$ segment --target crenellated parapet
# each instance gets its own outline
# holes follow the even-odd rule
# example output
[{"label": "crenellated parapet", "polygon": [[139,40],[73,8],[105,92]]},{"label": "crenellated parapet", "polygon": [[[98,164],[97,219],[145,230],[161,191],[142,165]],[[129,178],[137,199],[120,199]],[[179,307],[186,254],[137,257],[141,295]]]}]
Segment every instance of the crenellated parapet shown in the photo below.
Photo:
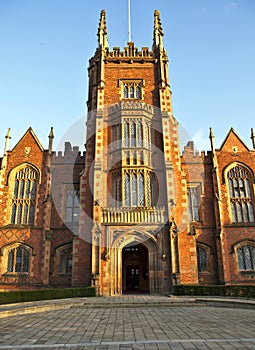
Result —
[{"label": "crenellated parapet", "polygon": [[68,163],[72,162],[73,163],[74,161],[78,163],[84,163],[86,153],[85,151],[83,152],[80,151],[78,146],[72,146],[70,142],[65,142],[65,146],[64,151],[61,151],[53,152],[53,162],[54,164],[59,163],[63,163],[67,162]]}]

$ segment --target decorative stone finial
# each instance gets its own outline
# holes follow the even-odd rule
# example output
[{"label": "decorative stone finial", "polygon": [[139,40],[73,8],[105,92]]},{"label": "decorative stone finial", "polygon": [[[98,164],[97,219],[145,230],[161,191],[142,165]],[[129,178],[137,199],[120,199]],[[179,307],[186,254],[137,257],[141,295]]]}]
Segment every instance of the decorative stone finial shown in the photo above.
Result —
[{"label": "decorative stone finial", "polygon": [[49,145],[48,147],[49,153],[52,153],[53,143],[54,136],[53,127],[51,127],[50,133],[48,137],[49,137]]},{"label": "decorative stone finial", "polygon": [[5,140],[4,154],[6,154],[9,148],[10,141],[11,137],[11,128],[8,128],[8,129],[7,133],[5,137],[6,141]]},{"label": "decorative stone finial", "polygon": [[155,10],[154,13],[154,34],[153,47],[163,47],[163,36],[164,36],[162,27],[161,23],[160,14],[159,10]]},{"label": "decorative stone finial", "polygon": [[109,47],[108,42],[107,32],[106,23],[106,12],[107,11],[103,10],[101,12],[99,24],[98,33],[98,43],[99,47],[105,48]]},{"label": "decorative stone finial", "polygon": [[253,149],[255,149],[255,136],[253,128],[251,128],[251,136]]},{"label": "decorative stone finial", "polygon": [[214,141],[214,136],[211,126],[210,128],[209,137],[211,145],[211,149],[214,153],[215,148]]}]

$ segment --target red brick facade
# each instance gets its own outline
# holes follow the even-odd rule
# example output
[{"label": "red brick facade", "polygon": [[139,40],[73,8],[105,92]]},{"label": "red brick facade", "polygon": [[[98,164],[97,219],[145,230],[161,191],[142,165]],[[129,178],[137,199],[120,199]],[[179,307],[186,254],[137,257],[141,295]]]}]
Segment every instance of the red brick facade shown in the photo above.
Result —
[{"label": "red brick facade", "polygon": [[66,141],[64,153],[52,151],[53,131],[49,134],[49,146],[47,150],[43,149],[32,129],[28,130],[15,147],[9,151],[9,131],[6,137],[4,154],[1,159],[0,182],[0,289],[30,289],[46,287],[97,285],[99,294],[116,295],[127,292],[168,293],[173,284],[235,284],[255,282],[255,220],[254,175],[255,169],[254,154],[255,138],[252,131],[252,150],[245,145],[232,128],[220,148],[215,150],[213,134],[210,130],[211,150],[206,153],[194,151],[193,142],[189,142],[181,154],[178,142],[178,123],[172,114],[171,92],[168,74],[168,59],[163,44],[163,33],[158,10],[154,14],[154,34],[152,50],[145,48],[138,50],[132,42],[123,49],[117,48],[109,49],[104,11],[102,11],[98,31],[98,48],[89,63],[89,86],[86,155]]}]

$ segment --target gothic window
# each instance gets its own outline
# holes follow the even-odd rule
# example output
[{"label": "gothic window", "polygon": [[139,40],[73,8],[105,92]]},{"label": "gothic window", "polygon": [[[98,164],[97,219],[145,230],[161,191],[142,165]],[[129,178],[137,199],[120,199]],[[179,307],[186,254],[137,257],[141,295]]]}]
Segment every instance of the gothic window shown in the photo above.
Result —
[{"label": "gothic window", "polygon": [[201,272],[206,271],[208,270],[208,266],[207,259],[208,259],[207,254],[207,249],[203,248],[205,247],[197,246],[197,253],[198,271]]},{"label": "gothic window", "polygon": [[253,245],[246,244],[237,248],[238,266],[240,271],[241,270],[255,270],[255,246]]},{"label": "gothic window", "polygon": [[130,123],[126,122],[124,124],[124,147],[129,147],[129,124]]},{"label": "gothic window", "polygon": [[11,219],[10,217],[11,224],[15,224],[32,225],[34,222],[35,209],[36,197],[37,184],[38,180],[38,174],[36,170],[30,166],[26,166],[21,169],[15,174],[13,196],[12,194],[11,213]]},{"label": "gothic window", "polygon": [[138,179],[138,184],[139,188],[138,195],[138,205],[140,206],[144,206],[144,178],[143,174],[140,173]]},{"label": "gothic window", "polygon": [[133,121],[130,126],[130,130],[131,142],[131,147],[136,147],[136,125]]},{"label": "gothic window", "polygon": [[247,168],[237,165],[228,171],[227,176],[229,192],[230,202],[232,217],[232,223],[245,222],[254,222],[254,212],[251,193],[251,175]]},{"label": "gothic window", "polygon": [[29,268],[30,258],[29,249],[21,245],[17,245],[19,246],[13,247],[7,252],[7,272],[14,273],[27,273],[29,272]]},{"label": "gothic window", "polygon": [[138,136],[137,145],[138,147],[142,147],[142,123],[143,122],[139,121],[137,127],[138,130],[137,131]]},{"label": "gothic window", "polygon": [[111,133],[112,131],[112,136],[111,141],[113,150],[120,147],[120,143],[121,139],[120,134],[120,124],[115,124],[117,125],[113,125],[111,131],[112,129]]},{"label": "gothic window", "polygon": [[142,98],[141,83],[142,82],[124,82],[122,86],[122,97],[125,99],[140,99]]},{"label": "gothic window", "polygon": [[152,193],[151,188],[151,176],[148,174],[147,173],[146,180],[146,198],[147,206],[151,206],[152,202],[151,204],[151,197]]},{"label": "gothic window", "polygon": [[189,187],[188,190],[188,205],[189,221],[199,221],[199,206],[198,191],[198,187]]},{"label": "gothic window", "polygon": [[126,173],[124,177],[124,202],[125,206],[129,207],[131,202],[130,199],[130,175]]},{"label": "gothic window", "polygon": [[72,272],[72,246],[68,246],[60,249],[59,254],[59,273],[62,274],[71,274]]},{"label": "gothic window", "polygon": [[[137,206],[137,176],[134,174],[132,174],[132,192],[131,196],[132,200],[131,205],[133,206]],[[140,192],[140,187],[139,190]]]},{"label": "gothic window", "polygon": [[78,187],[69,187],[66,189],[66,193],[65,212],[65,218],[66,222],[71,223],[76,223],[79,221],[80,197],[80,191]]}]

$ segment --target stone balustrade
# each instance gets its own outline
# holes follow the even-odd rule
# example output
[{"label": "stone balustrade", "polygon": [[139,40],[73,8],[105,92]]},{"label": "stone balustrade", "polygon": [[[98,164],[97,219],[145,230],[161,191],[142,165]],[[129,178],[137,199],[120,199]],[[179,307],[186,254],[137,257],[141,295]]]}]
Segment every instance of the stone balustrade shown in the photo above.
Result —
[{"label": "stone balustrade", "polygon": [[121,208],[106,208],[102,209],[102,224],[108,225],[115,224],[135,224],[139,223],[158,224],[162,223],[163,224],[166,220],[166,211],[164,207],[157,208],[155,207],[146,208],[144,207],[125,207]]}]

